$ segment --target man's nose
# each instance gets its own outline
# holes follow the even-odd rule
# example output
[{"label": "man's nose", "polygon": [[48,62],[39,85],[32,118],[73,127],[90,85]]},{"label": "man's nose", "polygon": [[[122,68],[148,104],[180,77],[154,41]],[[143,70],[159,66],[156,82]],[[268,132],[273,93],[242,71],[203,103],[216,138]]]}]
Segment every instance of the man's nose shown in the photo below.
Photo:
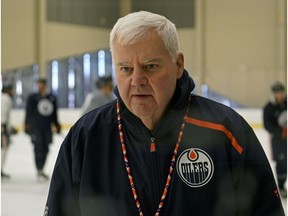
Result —
[{"label": "man's nose", "polygon": [[145,72],[141,67],[136,67],[138,68],[134,68],[132,75],[132,77],[131,84],[135,86],[142,86],[147,84],[147,78]]}]

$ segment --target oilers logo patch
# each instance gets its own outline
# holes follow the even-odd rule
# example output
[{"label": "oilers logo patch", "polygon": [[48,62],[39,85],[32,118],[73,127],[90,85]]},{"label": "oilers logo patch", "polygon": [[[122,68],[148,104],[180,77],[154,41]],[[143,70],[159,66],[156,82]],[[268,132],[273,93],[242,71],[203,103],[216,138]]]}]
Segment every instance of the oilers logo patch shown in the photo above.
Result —
[{"label": "oilers logo patch", "polygon": [[176,168],[179,176],[182,180],[184,182],[189,186],[194,188],[203,186],[209,182],[213,175],[214,171],[214,165],[212,160],[210,156],[204,151],[200,149],[196,148],[191,148],[184,151],[183,151],[177,160]]}]

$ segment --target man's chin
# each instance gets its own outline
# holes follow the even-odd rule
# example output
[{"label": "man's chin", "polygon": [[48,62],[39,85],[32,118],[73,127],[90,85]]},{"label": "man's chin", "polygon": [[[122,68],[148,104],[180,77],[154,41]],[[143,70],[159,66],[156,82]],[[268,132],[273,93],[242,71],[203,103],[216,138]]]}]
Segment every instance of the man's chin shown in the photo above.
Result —
[{"label": "man's chin", "polygon": [[143,118],[151,116],[153,114],[153,110],[154,112],[156,111],[151,108],[151,107],[144,104],[134,104],[131,108],[131,110],[130,111],[135,115],[140,118]]}]

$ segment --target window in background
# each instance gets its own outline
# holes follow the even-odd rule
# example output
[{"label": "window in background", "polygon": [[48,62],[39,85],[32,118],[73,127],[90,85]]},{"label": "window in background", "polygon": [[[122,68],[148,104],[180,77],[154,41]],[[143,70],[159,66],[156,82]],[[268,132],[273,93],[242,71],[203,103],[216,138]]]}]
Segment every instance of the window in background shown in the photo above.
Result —
[{"label": "window in background", "polygon": [[12,84],[13,86],[13,91],[14,95],[13,100],[13,108],[23,108],[26,106],[26,102],[28,97],[30,93],[35,92],[37,89],[37,85],[36,87],[35,82],[38,78],[38,66],[36,65],[30,65],[32,66],[28,66],[20,68],[14,69],[15,70],[2,71],[1,75],[1,79],[2,85],[8,84]]},{"label": "window in background", "polygon": [[54,60],[48,64],[48,80],[51,80],[51,85],[49,84],[54,94],[58,95],[58,107],[69,108],[77,108],[82,106],[84,99],[88,93],[95,90],[95,81],[100,77],[108,75],[113,75],[112,57],[109,49],[104,50],[99,50],[95,52],[85,53],[80,55],[67,58]]},{"label": "window in background", "polygon": [[58,61],[54,61],[52,62],[51,75],[51,83],[52,93],[57,96],[58,94],[58,83],[59,85],[58,77],[59,79],[58,74],[59,74]]},{"label": "window in background", "polygon": [[104,50],[100,50],[99,52],[98,50],[98,77],[102,77],[105,76],[106,71],[105,70],[105,52]]},{"label": "window in background", "polygon": [[[112,57],[109,49],[102,49],[94,52],[82,54],[61,59],[55,59],[47,63],[47,78],[48,90],[57,96],[58,102],[58,106],[61,108],[77,108],[82,106],[84,99],[88,93],[95,90],[95,83],[99,77],[109,75],[115,78],[112,62]],[[37,65],[33,65],[16,69],[15,70],[3,71],[1,77],[2,83],[9,83],[14,85],[14,89],[13,108],[24,108],[29,94],[37,91],[36,81],[39,76],[39,69]]]}]

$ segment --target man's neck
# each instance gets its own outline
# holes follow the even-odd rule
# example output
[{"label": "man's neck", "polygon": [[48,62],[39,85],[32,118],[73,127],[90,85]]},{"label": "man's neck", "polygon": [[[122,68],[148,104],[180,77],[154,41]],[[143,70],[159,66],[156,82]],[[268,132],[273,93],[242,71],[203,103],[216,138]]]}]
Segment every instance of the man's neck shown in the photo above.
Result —
[{"label": "man's neck", "polygon": [[42,96],[44,96],[48,93],[45,91],[39,91],[39,94]]}]

